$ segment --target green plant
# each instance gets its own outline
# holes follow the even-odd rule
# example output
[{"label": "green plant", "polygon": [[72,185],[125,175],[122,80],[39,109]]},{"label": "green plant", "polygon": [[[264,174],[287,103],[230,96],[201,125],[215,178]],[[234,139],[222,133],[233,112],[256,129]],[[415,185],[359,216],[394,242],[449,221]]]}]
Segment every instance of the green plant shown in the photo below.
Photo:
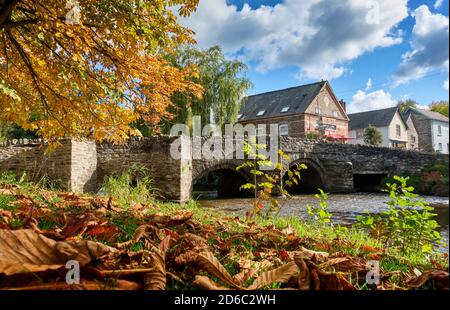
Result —
[{"label": "green plant", "polygon": [[318,189],[320,193],[315,195],[319,202],[319,206],[318,207],[307,205],[307,211],[310,216],[314,219],[321,224],[327,224],[331,222],[332,214],[327,211],[328,205],[328,194],[323,191],[321,188]]},{"label": "green plant", "polygon": [[[260,218],[262,214],[262,210],[267,206],[265,217],[267,218],[274,214],[278,214],[280,207],[280,203],[278,199],[272,196],[276,190],[282,197],[288,197],[289,193],[285,188],[298,184],[301,178],[300,171],[308,168],[303,164],[297,164],[295,170],[289,169],[286,171],[288,179],[281,183],[280,173],[284,170],[281,161],[274,165],[265,155],[259,154],[259,150],[265,150],[268,146],[264,144],[258,144],[254,141],[250,143],[244,141],[244,154],[251,158],[236,168],[236,170],[247,169],[253,177],[253,182],[242,185],[240,190],[252,190],[254,194],[252,209],[247,212],[247,219]],[[280,157],[289,163],[290,157],[281,150],[277,150]],[[271,169],[271,173],[266,171]]]},{"label": "green plant", "polygon": [[153,180],[149,175],[149,170],[144,166],[138,165],[134,165],[118,176],[112,176],[108,177],[103,186],[103,190],[107,196],[115,198],[121,207],[127,208],[139,203],[142,204],[147,204],[153,201],[156,193],[153,184]]},{"label": "green plant", "polygon": [[357,217],[358,223],[361,227],[368,228],[370,232],[386,246],[397,250],[402,254],[407,254],[415,252],[423,255],[432,253],[436,245],[441,243],[441,236],[437,229],[439,226],[433,217],[437,216],[431,212],[435,209],[431,207],[423,199],[419,199],[417,194],[413,193],[414,187],[408,185],[409,178],[394,176],[395,183],[387,183],[388,191],[390,199],[387,203],[389,210],[374,216],[368,215],[364,217],[360,215]]},{"label": "green plant", "polygon": [[383,137],[380,131],[377,127],[370,125],[364,130],[364,142],[368,145],[376,146],[379,145],[383,142]]}]

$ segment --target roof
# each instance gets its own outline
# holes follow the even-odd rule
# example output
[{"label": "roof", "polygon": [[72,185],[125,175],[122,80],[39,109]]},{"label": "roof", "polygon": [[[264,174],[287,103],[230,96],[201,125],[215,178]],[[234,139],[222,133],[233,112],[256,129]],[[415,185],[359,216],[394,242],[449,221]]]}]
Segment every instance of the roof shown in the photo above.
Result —
[{"label": "roof", "polygon": [[[323,86],[328,82],[324,81],[314,83],[291,88],[259,94],[247,97],[243,106],[240,112],[242,115],[241,121],[284,115],[295,113],[304,113],[320,92]],[[286,108],[290,108],[286,112],[282,113],[281,111]],[[263,115],[258,115],[261,111],[265,111]]]},{"label": "roof", "polygon": [[449,123],[449,118],[439,113],[426,110],[422,109],[414,108],[409,108],[404,114],[405,118],[409,117],[410,114],[413,113],[419,114],[430,120],[435,120]]},{"label": "roof", "polygon": [[351,114],[347,114],[350,120],[349,126],[349,130],[355,130],[359,129],[366,128],[370,125],[377,127],[386,127],[390,125],[398,109],[396,106],[391,108],[364,112]]}]

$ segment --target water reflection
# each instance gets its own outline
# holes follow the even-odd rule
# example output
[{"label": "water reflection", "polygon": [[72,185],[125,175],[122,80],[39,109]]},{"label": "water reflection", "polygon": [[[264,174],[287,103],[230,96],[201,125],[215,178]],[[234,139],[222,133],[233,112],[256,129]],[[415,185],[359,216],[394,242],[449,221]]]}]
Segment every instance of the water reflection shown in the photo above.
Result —
[{"label": "water reflection", "polygon": [[[365,214],[367,210],[371,214],[376,214],[388,210],[388,208],[385,203],[388,199],[388,195],[381,193],[357,193],[355,194],[331,194],[329,197],[329,212],[333,214],[333,223],[338,224],[347,225],[356,222],[356,216],[360,214]],[[244,216],[246,212],[251,204],[251,199],[208,199],[208,195],[203,195],[199,201],[202,206],[239,215]],[[317,199],[312,195],[297,195],[288,200],[281,201],[281,205],[280,216],[297,216],[303,218],[309,218],[306,209],[306,205],[318,205]],[[446,244],[449,245],[449,198],[445,197],[423,196],[426,202],[430,203],[434,208],[437,215],[436,219],[441,227],[441,233]]]}]

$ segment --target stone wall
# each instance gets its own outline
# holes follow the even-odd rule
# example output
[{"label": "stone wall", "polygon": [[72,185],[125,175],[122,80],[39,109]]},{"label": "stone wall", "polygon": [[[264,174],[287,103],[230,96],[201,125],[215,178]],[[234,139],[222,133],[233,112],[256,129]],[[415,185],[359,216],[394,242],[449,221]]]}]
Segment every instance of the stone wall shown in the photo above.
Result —
[{"label": "stone wall", "polygon": [[124,146],[105,144],[97,145],[97,175],[98,185],[102,184],[106,177],[115,174],[119,174],[134,165],[142,165],[147,168],[154,179],[154,183],[161,197],[169,200],[186,201],[190,199],[192,183],[192,164],[190,159],[173,159],[170,155],[170,148],[173,141],[179,138],[165,136],[145,139],[138,141],[133,141]]},{"label": "stone wall", "polygon": [[38,181],[43,177],[47,176],[54,181],[60,183],[62,187],[76,191],[89,191],[94,189],[96,184],[95,175],[95,166],[96,156],[91,156],[95,151],[95,144],[68,140],[61,141],[61,145],[53,151],[48,151],[47,146],[40,141],[30,140],[15,140],[4,144],[0,148],[0,173],[7,171],[13,171],[19,176],[25,172],[29,180]]}]

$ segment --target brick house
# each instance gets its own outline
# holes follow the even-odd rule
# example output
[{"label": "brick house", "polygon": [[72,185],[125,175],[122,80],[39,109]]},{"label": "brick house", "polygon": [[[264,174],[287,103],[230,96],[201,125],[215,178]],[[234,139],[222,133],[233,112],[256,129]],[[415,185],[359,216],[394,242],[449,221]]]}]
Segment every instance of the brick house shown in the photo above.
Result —
[{"label": "brick house", "polygon": [[337,140],[346,140],[348,137],[348,126],[349,120],[347,116],[345,102],[337,99],[328,81],[322,81],[316,83],[250,96],[246,100],[242,108],[238,117],[238,122],[244,125],[249,124],[261,125],[262,124],[279,124],[279,134],[283,136],[299,137],[304,138],[311,134],[317,135],[321,134]]},{"label": "brick house", "polygon": [[403,117],[411,120],[415,127],[419,136],[418,143],[420,150],[429,151],[433,150],[445,154],[449,154],[449,119],[439,113],[416,108],[409,108],[403,113]]}]

